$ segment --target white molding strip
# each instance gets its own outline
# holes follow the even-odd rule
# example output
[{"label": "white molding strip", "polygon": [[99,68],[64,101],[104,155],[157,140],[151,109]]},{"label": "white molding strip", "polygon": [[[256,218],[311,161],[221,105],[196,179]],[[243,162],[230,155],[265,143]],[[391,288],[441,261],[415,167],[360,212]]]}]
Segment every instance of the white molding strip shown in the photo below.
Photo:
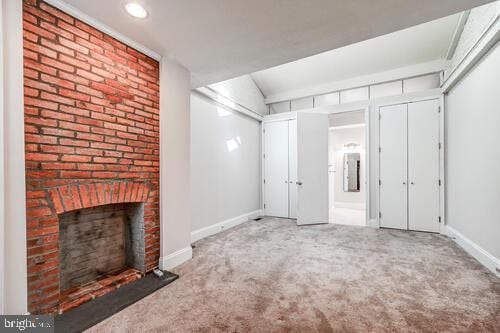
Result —
[{"label": "white molding strip", "polygon": [[363,123],[361,124],[344,125],[340,126],[333,126],[329,127],[329,130],[333,131],[334,130],[348,129],[364,127],[367,126]]},{"label": "white molding strip", "polygon": [[199,229],[191,232],[191,242],[195,242],[201,239],[218,233],[248,221],[262,215],[262,210],[257,210],[229,219],[217,223],[210,226]]},{"label": "white molding strip", "polygon": [[207,98],[217,105],[227,108],[232,111],[238,112],[261,122],[263,120],[263,116],[257,113],[238,103],[227,97],[223,96],[219,94],[214,90],[208,87],[202,87],[191,91]]},{"label": "white molding strip", "polygon": [[99,30],[124,43],[142,53],[158,61],[162,58],[160,54],[127,37],[101,22],[86,14],[80,10],[75,7],[64,2],[60,0],[43,0],[47,3],[82,21]]},{"label": "white molding strip", "polygon": [[441,72],[449,67],[449,61],[444,59],[432,61],[413,65],[377,73],[351,78],[346,80],[336,81],[303,89],[294,90],[282,93],[271,95],[266,97],[265,102],[267,104],[290,100],[304,97],[313,96],[349,89],[361,87],[415,77]]},{"label": "white molding strip", "polygon": [[164,257],[160,257],[159,262],[160,269],[165,270],[169,270],[174,268],[178,266],[191,259],[192,259],[192,250],[191,246],[188,246]]},{"label": "white molding strip", "polygon": [[380,228],[379,224],[377,220],[378,219],[369,219],[368,224],[368,226],[374,228],[378,228],[376,229]]},{"label": "white molding strip", "polygon": [[500,278],[500,260],[478,245],[450,226],[448,224],[446,227],[446,234],[451,238],[469,254],[480,262],[484,266]]},{"label": "white molding strip", "polygon": [[335,202],[334,205],[333,209],[338,208],[344,208],[356,210],[365,210],[365,203],[361,203],[345,202]]},{"label": "white molding strip", "polygon": [[460,39],[465,25],[469,16],[470,12],[470,10],[466,10],[460,14],[460,17],[451,40],[446,54],[446,58],[447,60],[451,60],[456,50],[458,43]]},{"label": "white molding strip", "polygon": [[490,22],[474,45],[469,50],[453,69],[451,70],[450,75],[446,79],[442,85],[443,94],[449,92],[480,60],[500,39],[500,15],[497,11],[497,15]]}]

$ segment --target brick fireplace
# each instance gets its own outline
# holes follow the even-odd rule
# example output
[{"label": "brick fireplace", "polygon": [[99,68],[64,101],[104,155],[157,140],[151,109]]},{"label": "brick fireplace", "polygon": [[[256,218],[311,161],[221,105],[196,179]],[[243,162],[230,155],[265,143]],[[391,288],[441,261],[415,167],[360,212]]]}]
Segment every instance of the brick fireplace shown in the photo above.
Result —
[{"label": "brick fireplace", "polygon": [[45,313],[62,312],[108,292],[140,277],[158,265],[160,232],[159,221],[159,68],[158,62],[40,0],[24,0],[24,51],[26,187],[27,203],[28,301],[30,313]]}]

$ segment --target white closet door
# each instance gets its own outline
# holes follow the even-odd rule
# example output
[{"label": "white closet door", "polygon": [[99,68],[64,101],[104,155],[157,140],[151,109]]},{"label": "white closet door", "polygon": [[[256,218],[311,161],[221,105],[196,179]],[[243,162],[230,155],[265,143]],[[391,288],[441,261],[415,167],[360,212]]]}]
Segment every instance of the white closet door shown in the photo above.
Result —
[{"label": "white closet door", "polygon": [[408,104],[408,177],[409,181],[408,198],[408,228],[411,230],[434,232],[439,232],[439,117],[439,100],[427,100]]},{"label": "white closet door", "polygon": [[264,145],[264,168],[265,178],[264,193],[265,215],[269,216],[284,217],[288,217],[289,209],[288,205],[289,201],[288,190],[288,169],[289,165],[288,148],[288,121],[278,121],[276,122],[270,122],[265,124]]},{"label": "white closet door", "polygon": [[407,104],[400,104],[391,106],[381,107],[378,112],[380,117],[379,124],[380,135],[379,172],[380,177],[379,196],[380,226],[388,228],[407,229]]},{"label": "white closet door", "polygon": [[302,112],[298,112],[297,117],[297,162],[298,186],[297,225],[312,224],[329,223],[328,194],[328,114]]},{"label": "white closet door", "polygon": [[289,164],[289,181],[288,185],[289,195],[289,218],[297,218],[297,187],[296,183],[297,179],[297,120],[289,120],[289,140],[288,144]]}]

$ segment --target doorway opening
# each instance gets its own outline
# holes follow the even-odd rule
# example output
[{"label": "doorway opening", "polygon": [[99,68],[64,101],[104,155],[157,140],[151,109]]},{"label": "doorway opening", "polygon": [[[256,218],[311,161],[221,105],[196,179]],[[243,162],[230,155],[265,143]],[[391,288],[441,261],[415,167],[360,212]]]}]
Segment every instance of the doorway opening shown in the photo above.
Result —
[{"label": "doorway opening", "polygon": [[329,223],[362,226],[367,226],[366,215],[367,182],[366,175],[367,166],[366,151],[366,123],[365,110],[357,110],[330,114],[329,119],[328,146],[329,215]]}]

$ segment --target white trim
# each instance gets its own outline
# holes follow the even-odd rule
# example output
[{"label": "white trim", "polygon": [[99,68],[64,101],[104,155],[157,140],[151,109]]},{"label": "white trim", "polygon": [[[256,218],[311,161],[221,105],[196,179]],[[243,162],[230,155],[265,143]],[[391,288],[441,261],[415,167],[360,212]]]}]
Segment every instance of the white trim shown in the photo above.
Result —
[{"label": "white trim", "polygon": [[159,261],[159,265],[160,269],[165,270],[170,270],[178,266],[191,259],[192,259],[192,250],[191,246],[188,246],[164,257],[160,257]]},{"label": "white trim", "polygon": [[225,96],[221,95],[214,90],[208,87],[202,87],[191,91],[203,97],[208,98],[212,102],[217,105],[227,108],[231,111],[239,112],[240,113],[259,121],[263,121],[263,116],[244,106]]},{"label": "white trim", "polygon": [[258,217],[262,215],[262,210],[259,209],[239,216],[228,219],[200,229],[191,232],[191,242],[195,242],[201,239],[218,233],[246,222],[250,220]]},{"label": "white trim", "polygon": [[363,123],[361,124],[344,125],[342,126],[333,126],[329,127],[330,132],[331,131],[345,129],[358,128],[362,127],[366,127],[367,126]]},{"label": "white trim", "polygon": [[476,42],[452,70],[442,85],[443,94],[449,92],[475,65],[500,39],[500,17],[498,11],[496,15],[484,30]]},{"label": "white trim", "polygon": [[368,226],[370,227],[379,229],[380,227],[378,222],[377,219],[369,219],[368,222]]},{"label": "white trim", "polygon": [[356,210],[365,210],[366,208],[366,204],[364,203],[345,202],[344,202],[334,202],[334,204],[333,209],[338,208],[346,208]]},{"label": "white trim", "polygon": [[80,10],[75,7],[60,0],[43,0],[51,5],[80,20],[103,32],[120,41],[126,44],[140,52],[158,61],[162,60],[161,59],[161,55],[154,51],[131,39],[111,28],[105,24],[86,14]]},{"label": "white trim", "polygon": [[4,293],[5,287],[4,288],[5,256],[5,234],[4,236],[5,229],[4,202],[5,198],[4,185],[4,157],[5,159],[4,150],[4,96],[4,81],[5,79],[4,74],[3,51],[3,46],[4,42],[3,37],[3,0],[0,0],[0,74],[0,129],[2,129],[0,135],[0,314],[4,314],[4,307],[5,297]]},{"label": "white trim", "polygon": [[332,82],[301,89],[270,95],[265,98],[265,103],[267,104],[296,99],[297,98],[320,95],[337,91],[366,86],[405,79],[441,72],[449,67],[449,63],[446,59],[434,60],[436,61],[427,62],[399,68],[391,70],[352,78],[344,80]]},{"label": "white trim", "polygon": [[497,276],[500,277],[500,260],[471,240],[466,237],[455,229],[448,225],[446,227],[446,234],[451,238],[459,245],[470,255],[479,261],[480,263]]},{"label": "white trim", "polygon": [[26,228],[26,210],[24,136],[23,69],[23,1],[2,1],[3,19],[2,25],[3,42],[2,47],[4,67],[0,69],[3,73],[3,94],[4,122],[3,127],[0,131],[4,141],[4,155],[9,157],[4,160],[4,190],[6,194],[4,198],[4,210],[0,212],[4,217],[5,221],[4,230],[5,243],[4,266],[0,274],[4,274],[4,314],[18,314],[27,312],[27,265]]},{"label": "white trim", "polygon": [[466,10],[460,14],[460,17],[455,29],[446,54],[446,58],[447,60],[451,60],[456,50],[458,43],[460,39],[465,25],[470,13],[470,10]]}]

